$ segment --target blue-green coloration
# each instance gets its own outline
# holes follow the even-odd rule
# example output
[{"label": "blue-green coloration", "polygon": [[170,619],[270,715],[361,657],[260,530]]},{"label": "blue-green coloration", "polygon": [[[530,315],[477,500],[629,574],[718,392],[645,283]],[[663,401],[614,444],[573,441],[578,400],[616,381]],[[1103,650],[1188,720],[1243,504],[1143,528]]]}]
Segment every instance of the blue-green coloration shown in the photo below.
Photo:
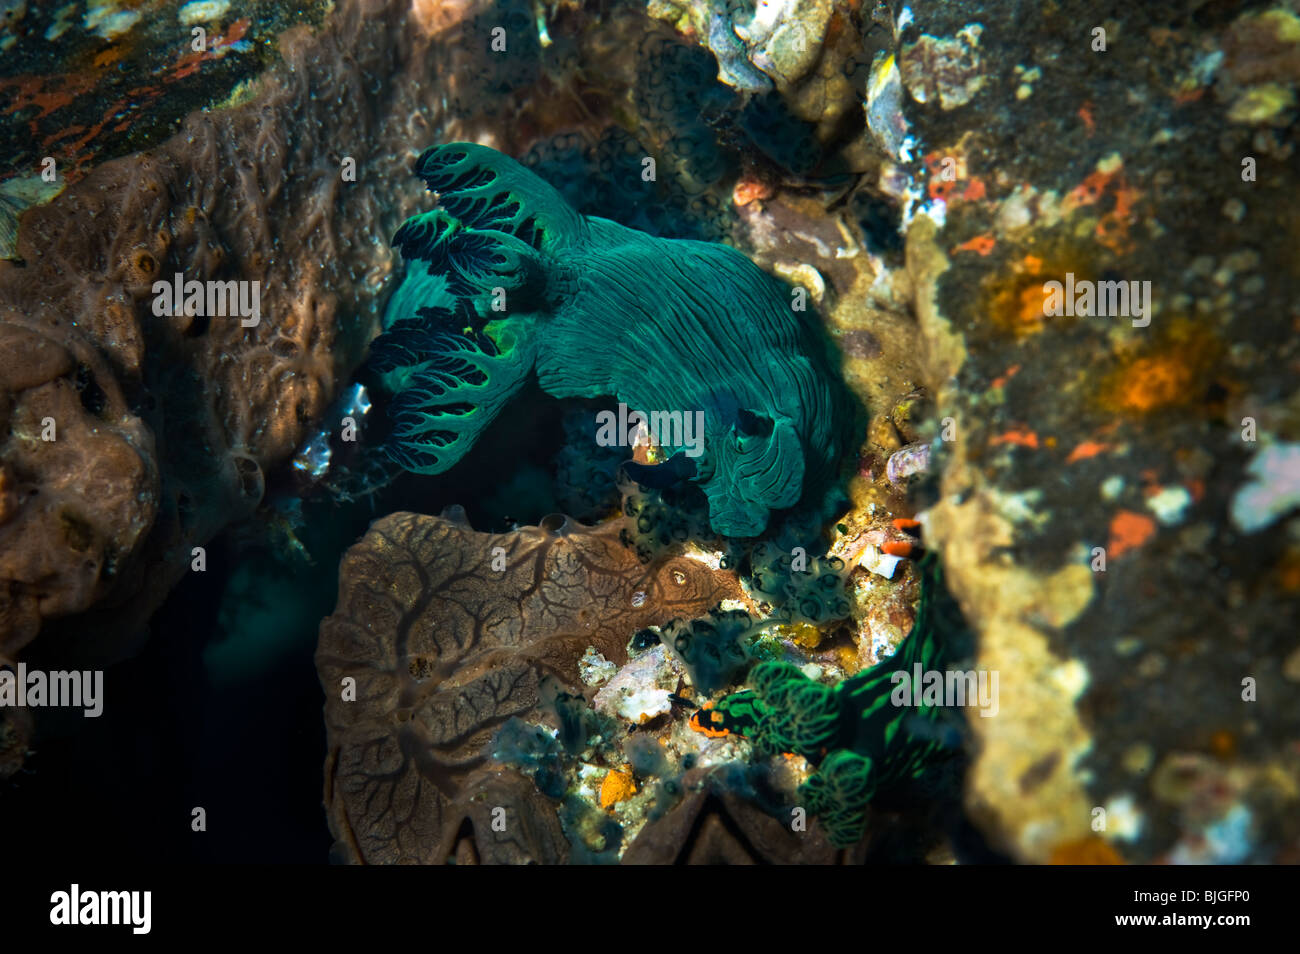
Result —
[{"label": "blue-green coloration", "polygon": [[[790,291],[732,248],[719,244],[656,238],[606,220],[577,214],[551,186],[508,157],[483,146],[458,143],[428,148],[416,169],[439,198],[439,207],[408,219],[393,240],[407,261],[406,275],[389,302],[384,333],[372,345],[372,362],[394,394],[392,455],[408,470],[429,474],[446,471],[460,460],[532,372],[544,391],[560,398],[614,397],[636,411],[704,413],[701,456],[683,458],[708,500],[710,524],[717,533],[741,537],[762,534],[772,511],[788,508],[830,487],[838,459],[848,445],[852,413],[845,392],[830,370],[825,340],[792,303]],[[659,434],[669,456],[689,449],[683,434]]]},{"label": "blue-green coloration", "polygon": [[894,656],[833,687],[809,679],[794,665],[782,662],[759,663],[749,675],[752,689],[726,696],[713,709],[700,711],[711,729],[733,732],[752,739],[759,754],[796,753],[818,766],[816,771],[799,790],[805,808],[819,816],[833,844],[844,846],[857,842],[865,830],[865,810],[876,793],[922,774],[927,765],[945,748],[940,723],[946,711],[935,706],[895,706],[891,700],[894,672],[910,672],[918,662],[924,670],[939,670],[953,640],[964,640],[966,632],[959,608],[943,586],[937,559],[927,554],[922,563],[923,593],[913,628]]}]

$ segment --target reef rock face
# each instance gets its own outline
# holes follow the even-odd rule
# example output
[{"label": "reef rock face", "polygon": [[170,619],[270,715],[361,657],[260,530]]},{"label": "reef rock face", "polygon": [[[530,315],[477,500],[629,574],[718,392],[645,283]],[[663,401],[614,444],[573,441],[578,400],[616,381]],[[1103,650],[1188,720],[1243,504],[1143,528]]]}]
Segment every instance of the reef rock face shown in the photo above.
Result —
[{"label": "reef rock face", "polygon": [[[928,540],[941,550],[949,580],[980,637],[978,665],[1002,673],[1001,708],[996,718],[970,718],[978,755],[968,780],[967,807],[997,845],[1022,861],[1294,861],[1300,848],[1300,768],[1292,742],[1300,731],[1293,662],[1300,565],[1299,473],[1288,450],[1300,438],[1295,324],[1300,274],[1295,253],[1293,146],[1274,131],[1295,81],[1295,16],[1282,10],[1232,17],[1228,6],[1205,4],[1174,28],[1153,8],[1133,7],[1085,32],[1095,15],[1089,3],[1061,3],[1024,17],[992,10],[982,21],[980,94],[962,103],[909,107],[925,170],[907,243],[928,380],[946,429],[935,445],[941,495],[927,522]],[[914,3],[915,29],[936,37],[969,32],[958,11],[942,3]],[[1285,68],[1275,53],[1289,44],[1292,56]]]},{"label": "reef rock face", "polygon": [[[465,851],[466,818],[480,860],[555,862],[554,809],[529,780],[491,761],[486,750],[494,732],[513,716],[537,714],[542,680],[550,675],[566,687],[582,687],[578,663],[589,646],[617,665],[627,661],[627,641],[639,629],[678,617],[694,617],[740,592],[734,574],[684,556],[667,556],[644,565],[620,539],[628,521],[616,520],[588,529],[560,517],[506,534],[476,533],[457,514],[437,517],[400,513],[379,520],[342,561],[337,611],[323,622],[316,661],[327,702],[326,804],[338,859],[366,863],[442,863]],[[476,779],[487,777],[523,780],[499,783],[518,795],[515,803],[482,801]],[[506,841],[493,840],[501,831],[474,815],[484,803],[504,810]]]}]

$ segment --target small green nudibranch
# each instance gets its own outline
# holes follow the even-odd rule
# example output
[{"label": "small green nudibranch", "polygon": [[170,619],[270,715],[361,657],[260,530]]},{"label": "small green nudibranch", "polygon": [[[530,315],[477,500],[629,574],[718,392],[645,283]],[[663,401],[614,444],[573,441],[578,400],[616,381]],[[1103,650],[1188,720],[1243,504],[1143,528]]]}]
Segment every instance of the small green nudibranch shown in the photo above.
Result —
[{"label": "small green nudibranch", "polygon": [[723,697],[713,708],[701,710],[701,721],[710,732],[734,733],[750,739],[760,755],[791,753],[804,757],[817,768],[798,792],[809,812],[819,816],[830,840],[841,847],[855,843],[864,835],[867,807],[878,792],[920,775],[950,746],[940,723],[945,709],[930,705],[894,705],[895,673],[940,670],[944,660],[965,651],[969,633],[955,601],[944,587],[937,559],[931,554],[922,559],[923,585],[922,596],[913,628],[894,656],[832,687],[808,678],[797,666],[786,662],[763,662],[752,668],[748,689]]},{"label": "small green nudibranch", "polygon": [[788,289],[738,251],[720,244],[658,238],[573,210],[553,187],[513,160],[485,146],[456,142],[427,149],[415,167],[439,200],[436,208],[409,218],[393,238],[408,267],[388,306],[382,335],[372,344],[372,362],[393,394],[391,455],[407,470],[429,474],[445,472],[459,461],[532,373],[545,391],[559,398],[613,398],[642,413],[679,412],[703,423],[702,442],[673,429],[658,435],[672,476],[698,482],[709,502],[710,523],[717,533],[741,537],[762,534],[772,511],[789,508],[831,487],[839,459],[851,442],[852,404],[832,369],[826,338]]}]

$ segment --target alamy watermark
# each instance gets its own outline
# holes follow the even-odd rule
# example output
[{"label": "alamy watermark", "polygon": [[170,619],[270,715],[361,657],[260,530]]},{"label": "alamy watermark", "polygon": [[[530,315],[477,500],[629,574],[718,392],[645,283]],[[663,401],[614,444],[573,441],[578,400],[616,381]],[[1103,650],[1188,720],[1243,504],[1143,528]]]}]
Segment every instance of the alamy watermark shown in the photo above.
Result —
[{"label": "alamy watermark", "polygon": [[98,718],[103,712],[103,670],[45,672],[40,670],[28,670],[26,663],[18,663],[15,671],[0,668],[0,707],[79,707],[84,709],[84,717]]},{"label": "alamy watermark", "polygon": [[921,663],[915,663],[911,672],[900,670],[892,673],[890,678],[895,686],[890,695],[890,702],[897,707],[911,706],[951,707],[978,706],[981,717],[993,717],[999,711],[997,670],[923,670]]},{"label": "alamy watermark", "polygon": [[82,891],[78,883],[73,883],[68,891],[57,891],[51,894],[50,923],[57,926],[100,925],[130,925],[134,934],[149,934],[151,929],[151,891]]},{"label": "alamy watermark", "polygon": [[1043,312],[1045,317],[1131,317],[1133,327],[1146,327],[1151,321],[1151,281],[1104,281],[1076,280],[1072,272],[1067,272],[1065,282],[1049,281],[1043,284],[1044,299]]},{"label": "alamy watermark", "polygon": [[173,281],[159,280],[152,285],[154,297],[153,314],[159,317],[172,317],[180,315],[208,317],[240,317],[242,327],[256,327],[260,321],[260,281],[232,280],[228,281],[210,280],[203,282],[196,280],[184,281],[182,273],[177,272]]},{"label": "alamy watermark", "polygon": [[628,406],[620,401],[617,414],[611,410],[600,411],[596,417],[597,428],[596,441],[600,447],[633,447],[653,441],[657,446],[665,448],[682,448],[687,457],[696,458],[703,454],[704,424],[704,411],[629,411]]}]

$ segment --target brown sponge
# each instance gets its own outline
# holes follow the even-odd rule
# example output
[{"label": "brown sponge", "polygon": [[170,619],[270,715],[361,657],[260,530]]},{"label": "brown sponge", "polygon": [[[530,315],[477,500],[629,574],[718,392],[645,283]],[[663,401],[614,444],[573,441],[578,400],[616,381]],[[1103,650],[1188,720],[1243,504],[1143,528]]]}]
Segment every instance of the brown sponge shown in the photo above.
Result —
[{"label": "brown sponge", "polygon": [[[483,778],[511,775],[483,752],[497,729],[511,716],[540,719],[539,688],[547,675],[576,690],[581,687],[577,662],[589,645],[617,664],[627,661],[626,644],[637,630],[680,616],[692,619],[740,592],[736,574],[681,555],[666,554],[645,565],[620,539],[631,518],[620,518],[589,529],[557,516],[503,535],[470,530],[462,515],[435,517],[400,512],[377,521],[341,562],[338,608],[322,623],[316,661],[326,700],[327,747],[325,799],[338,860],[373,863],[442,863],[457,852],[468,796],[480,790]],[[529,782],[510,790],[540,804],[526,809],[503,805],[509,817],[527,822],[530,839],[492,848],[488,826],[475,827],[478,854],[490,852],[493,860],[552,861],[554,809]]]},{"label": "brown sponge", "polygon": [[[49,204],[28,209],[20,220],[17,262],[0,261],[0,416],[8,426],[0,430],[0,661],[10,660],[51,620],[65,620],[60,636],[95,657],[110,658],[131,650],[141,623],[191,564],[191,550],[257,508],[267,472],[292,456],[359,359],[378,321],[377,303],[394,263],[388,240],[420,195],[408,171],[415,152],[445,122],[438,63],[450,62],[452,41],[439,34],[457,21],[450,15],[433,30],[412,21],[410,0],[351,0],[340,5],[317,33],[298,26],[280,37],[281,64],[259,79],[248,103],[191,114],[174,137],[152,150],[102,164]],[[260,322],[248,327],[238,318],[155,315],[154,282],[186,281],[259,282]],[[114,608],[92,627],[66,618],[94,607]]]}]

